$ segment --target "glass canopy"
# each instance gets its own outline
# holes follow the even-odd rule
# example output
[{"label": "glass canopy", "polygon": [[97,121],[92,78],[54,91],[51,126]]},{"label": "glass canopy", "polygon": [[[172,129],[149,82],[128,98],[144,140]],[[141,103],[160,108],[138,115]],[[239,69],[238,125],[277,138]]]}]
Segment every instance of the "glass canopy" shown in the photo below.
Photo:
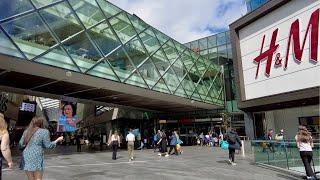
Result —
[{"label": "glass canopy", "polygon": [[148,89],[220,106],[224,106],[224,94],[223,71],[220,66],[207,59],[149,25],[136,16],[126,12],[105,0],[2,0],[0,7],[0,53],[16,57],[37,63],[41,63],[85,74],[132,85]]}]

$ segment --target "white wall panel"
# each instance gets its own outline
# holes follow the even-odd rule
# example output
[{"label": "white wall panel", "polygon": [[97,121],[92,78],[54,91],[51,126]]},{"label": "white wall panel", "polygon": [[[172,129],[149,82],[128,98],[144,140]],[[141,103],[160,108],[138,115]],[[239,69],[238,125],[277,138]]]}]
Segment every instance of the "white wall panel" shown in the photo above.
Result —
[{"label": "white wall panel", "polygon": [[[309,31],[303,53],[301,64],[294,60],[292,48],[293,44],[291,40],[291,46],[289,50],[289,56],[287,69],[285,71],[284,66],[286,55],[288,39],[291,25],[296,19],[299,19],[300,45],[301,46],[311,14],[316,10],[320,8],[320,1],[308,0],[303,1],[299,0],[294,0],[243,28],[239,32],[241,57],[246,100],[258,98],[288,92],[314,87],[320,86],[320,62],[314,63],[313,61],[310,61],[310,31]],[[276,42],[279,46],[277,50],[273,55],[271,69],[269,78],[265,75],[266,59],[261,61],[258,76],[256,79],[256,74],[257,64],[252,60],[259,55],[263,37],[265,34],[265,40],[263,50],[263,52],[270,48],[269,47],[273,31],[278,28],[279,28]],[[282,60],[282,66],[278,67],[274,66],[275,59],[277,53],[280,53]],[[318,42],[318,60],[320,61],[320,45]]]}]

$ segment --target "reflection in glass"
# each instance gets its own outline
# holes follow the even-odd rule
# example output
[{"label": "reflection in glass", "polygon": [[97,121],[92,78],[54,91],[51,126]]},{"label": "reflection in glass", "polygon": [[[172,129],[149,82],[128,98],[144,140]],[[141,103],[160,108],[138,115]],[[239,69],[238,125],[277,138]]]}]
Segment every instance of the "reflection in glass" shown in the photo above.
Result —
[{"label": "reflection in glass", "polygon": [[138,38],[134,38],[124,46],[125,49],[128,54],[128,55],[131,59],[134,65],[137,66],[144,60],[148,57],[145,52],[144,49],[141,44]]},{"label": "reflection in glass", "polygon": [[33,10],[33,8],[29,1],[27,0],[1,0],[0,7],[0,20],[16,15],[22,13],[26,11]]},{"label": "reflection in glass", "polygon": [[83,29],[73,13],[69,7],[67,3],[63,2],[51,7],[41,10],[40,13],[43,17],[50,27],[55,33],[61,41],[77,33]]},{"label": "reflection in glass", "polygon": [[108,55],[111,51],[114,51],[114,49],[118,48],[121,44],[117,39],[111,30],[107,23],[102,23],[90,30],[89,31],[88,33],[93,41],[95,42],[100,49],[104,55]]},{"label": "reflection in glass", "polygon": [[37,13],[33,13],[26,16],[24,16],[2,24],[3,27],[20,49],[24,52],[26,56],[30,59],[46,51],[52,46],[56,44],[54,39],[45,25],[41,21]]},{"label": "reflection in glass", "polygon": [[[60,1],[58,0],[31,0],[37,8],[44,6],[46,6],[55,2]],[[28,0],[24,0],[26,1]]]},{"label": "reflection in glass", "polygon": [[[84,61],[92,65],[94,65],[97,60],[101,59],[101,56],[94,47],[91,43],[87,37],[85,33],[82,33],[76,36],[64,43],[63,44],[64,47],[67,51],[72,57],[75,61],[76,63]],[[87,69],[91,67],[92,66],[86,66]]]},{"label": "reflection in glass", "polygon": [[62,67],[62,68],[74,71],[79,71],[77,67],[76,66],[65,52],[59,47],[56,48],[52,50],[48,53],[36,59],[35,61],[45,64],[52,65],[50,66]]},{"label": "reflection in glass", "polygon": [[91,0],[69,0],[70,3],[72,7],[75,11],[82,22],[86,28],[87,28],[98,23],[99,22],[104,19],[104,17],[98,6],[95,1]]},{"label": "reflection in glass", "polygon": [[6,54],[17,57],[23,58],[22,54],[20,54],[20,53],[7,37],[6,37],[4,33],[0,30],[0,52]]},{"label": "reflection in glass", "polygon": [[134,36],[136,35],[136,34],[130,22],[125,13],[126,12],[124,12],[110,19],[110,23],[113,28],[117,34],[120,39],[122,43],[126,43],[128,41]]}]

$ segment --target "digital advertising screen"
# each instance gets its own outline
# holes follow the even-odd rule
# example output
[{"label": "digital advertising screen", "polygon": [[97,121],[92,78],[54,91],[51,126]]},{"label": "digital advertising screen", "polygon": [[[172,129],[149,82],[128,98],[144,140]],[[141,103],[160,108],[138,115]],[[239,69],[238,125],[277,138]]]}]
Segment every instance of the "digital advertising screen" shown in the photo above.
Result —
[{"label": "digital advertising screen", "polygon": [[75,132],[77,129],[77,124],[79,121],[76,114],[77,110],[77,104],[72,102],[62,101],[60,105],[61,109],[57,125],[57,132]]}]

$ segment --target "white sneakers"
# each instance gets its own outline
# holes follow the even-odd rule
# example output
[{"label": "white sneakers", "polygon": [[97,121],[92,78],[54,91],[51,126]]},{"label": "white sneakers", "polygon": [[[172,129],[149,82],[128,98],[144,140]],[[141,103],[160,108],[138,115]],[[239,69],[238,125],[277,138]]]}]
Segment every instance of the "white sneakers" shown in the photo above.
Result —
[{"label": "white sneakers", "polygon": [[166,153],[165,157],[169,157],[168,153],[167,155]]},{"label": "white sneakers", "polygon": [[234,166],[237,164],[233,162],[229,159],[228,161],[229,163],[230,164]]}]

